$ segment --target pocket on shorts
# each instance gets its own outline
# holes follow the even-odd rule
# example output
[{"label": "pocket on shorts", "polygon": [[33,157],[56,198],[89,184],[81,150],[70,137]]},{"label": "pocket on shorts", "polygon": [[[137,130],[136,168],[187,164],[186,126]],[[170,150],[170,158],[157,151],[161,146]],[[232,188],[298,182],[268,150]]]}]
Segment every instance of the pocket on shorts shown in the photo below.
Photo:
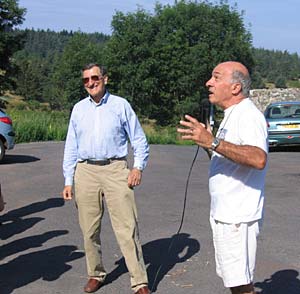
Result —
[{"label": "pocket on shorts", "polygon": [[219,244],[222,254],[227,262],[234,260],[239,258],[241,254],[241,235],[242,225],[240,224],[223,224],[223,236],[221,239]]}]

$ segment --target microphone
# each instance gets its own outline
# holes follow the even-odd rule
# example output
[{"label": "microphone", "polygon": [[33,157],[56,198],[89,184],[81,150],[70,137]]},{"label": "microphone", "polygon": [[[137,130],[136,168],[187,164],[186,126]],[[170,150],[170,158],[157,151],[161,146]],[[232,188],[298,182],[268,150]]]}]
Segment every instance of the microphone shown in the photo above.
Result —
[{"label": "microphone", "polygon": [[[210,103],[208,99],[205,98],[200,101],[200,114],[199,121],[205,125],[206,129],[210,126],[210,120],[211,110]],[[207,154],[209,159],[211,159],[212,154],[211,150],[207,149],[208,148],[203,148],[203,149]]]},{"label": "microphone", "polygon": [[209,100],[205,98],[206,99],[202,99],[200,103],[200,114],[199,121],[207,126],[207,123],[209,123],[210,111],[210,104]]}]

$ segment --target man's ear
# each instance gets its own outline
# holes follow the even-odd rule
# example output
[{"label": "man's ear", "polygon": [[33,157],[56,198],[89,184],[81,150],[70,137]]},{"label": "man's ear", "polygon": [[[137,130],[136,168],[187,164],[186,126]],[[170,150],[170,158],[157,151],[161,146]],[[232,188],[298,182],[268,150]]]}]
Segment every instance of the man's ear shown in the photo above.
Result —
[{"label": "man's ear", "polygon": [[108,76],[106,76],[108,75],[104,76],[104,84],[106,85],[108,82]]},{"label": "man's ear", "polygon": [[240,83],[235,83],[233,84],[232,85],[232,94],[237,95],[242,91],[242,87]]}]

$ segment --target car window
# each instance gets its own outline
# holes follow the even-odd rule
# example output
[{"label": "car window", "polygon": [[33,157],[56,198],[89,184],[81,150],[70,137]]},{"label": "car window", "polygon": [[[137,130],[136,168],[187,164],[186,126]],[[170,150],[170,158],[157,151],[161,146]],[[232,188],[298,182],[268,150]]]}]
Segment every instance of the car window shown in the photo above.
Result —
[{"label": "car window", "polygon": [[299,104],[299,108],[296,109],[294,114],[296,115],[294,116],[300,116],[300,106]]},{"label": "car window", "polygon": [[269,107],[266,113],[266,117],[269,118],[282,118],[291,117],[300,116],[300,104],[288,104],[284,105],[276,105]]}]

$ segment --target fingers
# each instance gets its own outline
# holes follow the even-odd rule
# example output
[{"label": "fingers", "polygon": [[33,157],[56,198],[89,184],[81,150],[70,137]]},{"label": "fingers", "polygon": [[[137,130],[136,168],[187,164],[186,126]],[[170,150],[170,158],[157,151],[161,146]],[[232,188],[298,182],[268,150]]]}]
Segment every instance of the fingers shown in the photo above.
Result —
[{"label": "fingers", "polygon": [[185,115],[186,122],[185,120],[180,120],[180,124],[183,126],[190,128],[192,128],[198,126],[200,124],[197,119],[194,118],[188,115]]},{"label": "fingers", "polygon": [[128,186],[132,188],[133,187],[140,185],[141,181],[140,179],[130,178],[128,178]]},{"label": "fingers", "polygon": [[212,135],[211,133],[212,132],[207,130],[205,124],[201,123],[196,119],[192,117],[189,115],[185,115],[185,120],[181,120],[179,124],[185,128],[177,128],[177,132],[181,135],[181,139],[186,140],[191,140],[193,141],[200,146],[203,147],[207,146],[210,139]]},{"label": "fingers", "polygon": [[180,128],[178,128],[177,131],[178,133],[182,134],[182,139],[192,139],[194,134],[196,134],[198,129],[201,128],[199,129],[203,128],[204,125],[202,124],[196,119],[188,115],[185,115],[186,122],[185,120],[180,120],[180,125],[184,126],[185,128],[186,129]]},{"label": "fingers", "polygon": [[194,130],[191,128],[181,129],[183,128],[177,128],[177,132],[182,134],[191,135],[193,134]]},{"label": "fingers", "polygon": [[71,200],[73,195],[72,188],[72,186],[65,186],[65,187],[62,194],[65,201],[66,200]]},{"label": "fingers", "polygon": [[128,185],[130,188],[140,185],[142,176],[142,172],[140,170],[136,169],[132,169],[129,174],[128,177]]},{"label": "fingers", "polygon": [[206,128],[209,133],[212,134],[212,128],[210,124],[208,123],[207,122]]},{"label": "fingers", "polygon": [[199,121],[195,118],[189,115],[185,115],[185,119],[189,121],[194,124],[199,124]]},{"label": "fingers", "polygon": [[72,199],[72,195],[68,194],[67,194],[63,196],[64,200],[71,200]]}]

